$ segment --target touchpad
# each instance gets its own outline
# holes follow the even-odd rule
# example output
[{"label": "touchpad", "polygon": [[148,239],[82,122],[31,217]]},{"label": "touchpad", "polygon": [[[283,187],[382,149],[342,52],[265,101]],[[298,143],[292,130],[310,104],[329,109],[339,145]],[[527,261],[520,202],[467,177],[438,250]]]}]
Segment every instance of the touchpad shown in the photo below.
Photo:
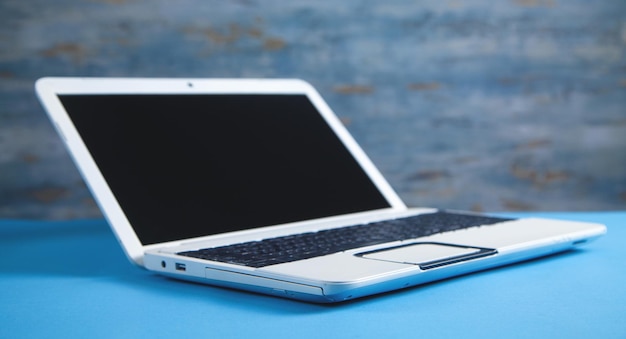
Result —
[{"label": "touchpad", "polygon": [[496,253],[496,250],[439,243],[415,243],[413,244],[404,245],[358,254],[364,258],[419,265],[424,269],[436,267],[489,255]]}]

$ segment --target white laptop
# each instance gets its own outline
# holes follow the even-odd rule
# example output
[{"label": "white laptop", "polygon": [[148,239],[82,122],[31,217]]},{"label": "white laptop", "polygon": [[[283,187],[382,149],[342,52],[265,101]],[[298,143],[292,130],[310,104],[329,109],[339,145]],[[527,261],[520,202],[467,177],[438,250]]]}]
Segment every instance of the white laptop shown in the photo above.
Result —
[{"label": "white laptop", "polygon": [[289,79],[144,79],[106,78],[42,78],[35,84],[38,95],[129,259],[138,266],[171,277],[312,302],[333,303],[389,291],[567,250],[605,234],[606,227],[598,224],[538,219],[511,219],[429,208],[407,208],[313,87],[304,81]]}]

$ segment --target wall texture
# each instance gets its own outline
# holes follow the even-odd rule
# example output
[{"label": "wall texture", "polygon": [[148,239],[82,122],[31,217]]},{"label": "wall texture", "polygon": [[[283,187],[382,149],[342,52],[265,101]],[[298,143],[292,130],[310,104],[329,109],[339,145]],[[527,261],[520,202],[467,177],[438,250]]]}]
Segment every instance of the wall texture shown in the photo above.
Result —
[{"label": "wall texture", "polygon": [[41,76],[248,77],[298,77],[315,85],[408,205],[492,211],[501,210],[602,210],[626,208],[626,1],[538,0],[329,1],[105,0],[1,0],[0,5],[0,218],[39,218],[54,219],[100,217],[99,212],[33,93],[33,82]]}]

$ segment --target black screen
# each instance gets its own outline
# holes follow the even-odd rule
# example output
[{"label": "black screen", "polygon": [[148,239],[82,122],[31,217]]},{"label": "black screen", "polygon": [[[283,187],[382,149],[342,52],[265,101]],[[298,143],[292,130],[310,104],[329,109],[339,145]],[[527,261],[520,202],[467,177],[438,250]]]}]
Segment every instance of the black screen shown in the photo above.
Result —
[{"label": "black screen", "polygon": [[140,240],[144,245],[309,219],[389,207],[389,204],[305,95],[61,95],[60,99]]}]

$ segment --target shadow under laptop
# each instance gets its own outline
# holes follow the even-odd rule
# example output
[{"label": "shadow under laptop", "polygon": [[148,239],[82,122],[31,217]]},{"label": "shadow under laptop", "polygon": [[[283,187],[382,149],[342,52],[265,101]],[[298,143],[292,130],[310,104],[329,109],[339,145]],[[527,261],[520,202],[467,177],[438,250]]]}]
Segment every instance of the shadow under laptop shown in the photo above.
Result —
[{"label": "shadow under laptop", "polygon": [[164,277],[133,266],[125,256],[105,220],[83,220],[65,222],[2,221],[0,225],[0,247],[4,253],[10,253],[0,259],[0,272],[15,275],[20,275],[98,278],[138,286],[143,290],[158,297],[197,301],[201,300],[211,304],[217,304],[221,307],[236,308],[244,307],[248,310],[284,314],[307,314],[318,312],[325,312],[393,300],[415,294],[427,293],[433,288],[443,287],[450,283],[460,283],[465,279],[471,279],[476,276],[517,269],[521,266],[550,265],[550,261],[580,255],[585,249],[576,249],[540,258],[495,268],[425,284],[410,288],[336,304],[313,304],[295,300],[285,299],[248,292],[190,282]]},{"label": "shadow under laptop", "polygon": [[[552,261],[562,260],[584,254],[585,250],[577,248],[568,251],[552,254],[546,256],[483,270],[407,288],[364,297],[339,303],[323,304],[314,304],[292,299],[286,299],[233,289],[179,280],[153,274],[152,278],[160,281],[154,283],[171,292],[172,287],[184,284],[185,288],[177,289],[177,297],[196,299],[200,297],[208,298],[211,303],[218,303],[222,307],[227,307],[239,309],[243,308],[261,313],[271,313],[295,315],[302,314],[325,313],[357,308],[370,309],[374,306],[376,308],[393,308],[399,299],[413,300],[420,295],[425,296],[432,293],[438,294],[437,289],[449,288],[449,284],[456,284],[462,289],[468,287],[462,282],[467,279],[481,279],[481,276],[500,275],[506,275],[506,271],[516,271],[523,267],[529,270],[533,266],[553,265]],[[415,303],[413,311],[421,307]],[[406,304],[405,301],[398,304]]]}]

